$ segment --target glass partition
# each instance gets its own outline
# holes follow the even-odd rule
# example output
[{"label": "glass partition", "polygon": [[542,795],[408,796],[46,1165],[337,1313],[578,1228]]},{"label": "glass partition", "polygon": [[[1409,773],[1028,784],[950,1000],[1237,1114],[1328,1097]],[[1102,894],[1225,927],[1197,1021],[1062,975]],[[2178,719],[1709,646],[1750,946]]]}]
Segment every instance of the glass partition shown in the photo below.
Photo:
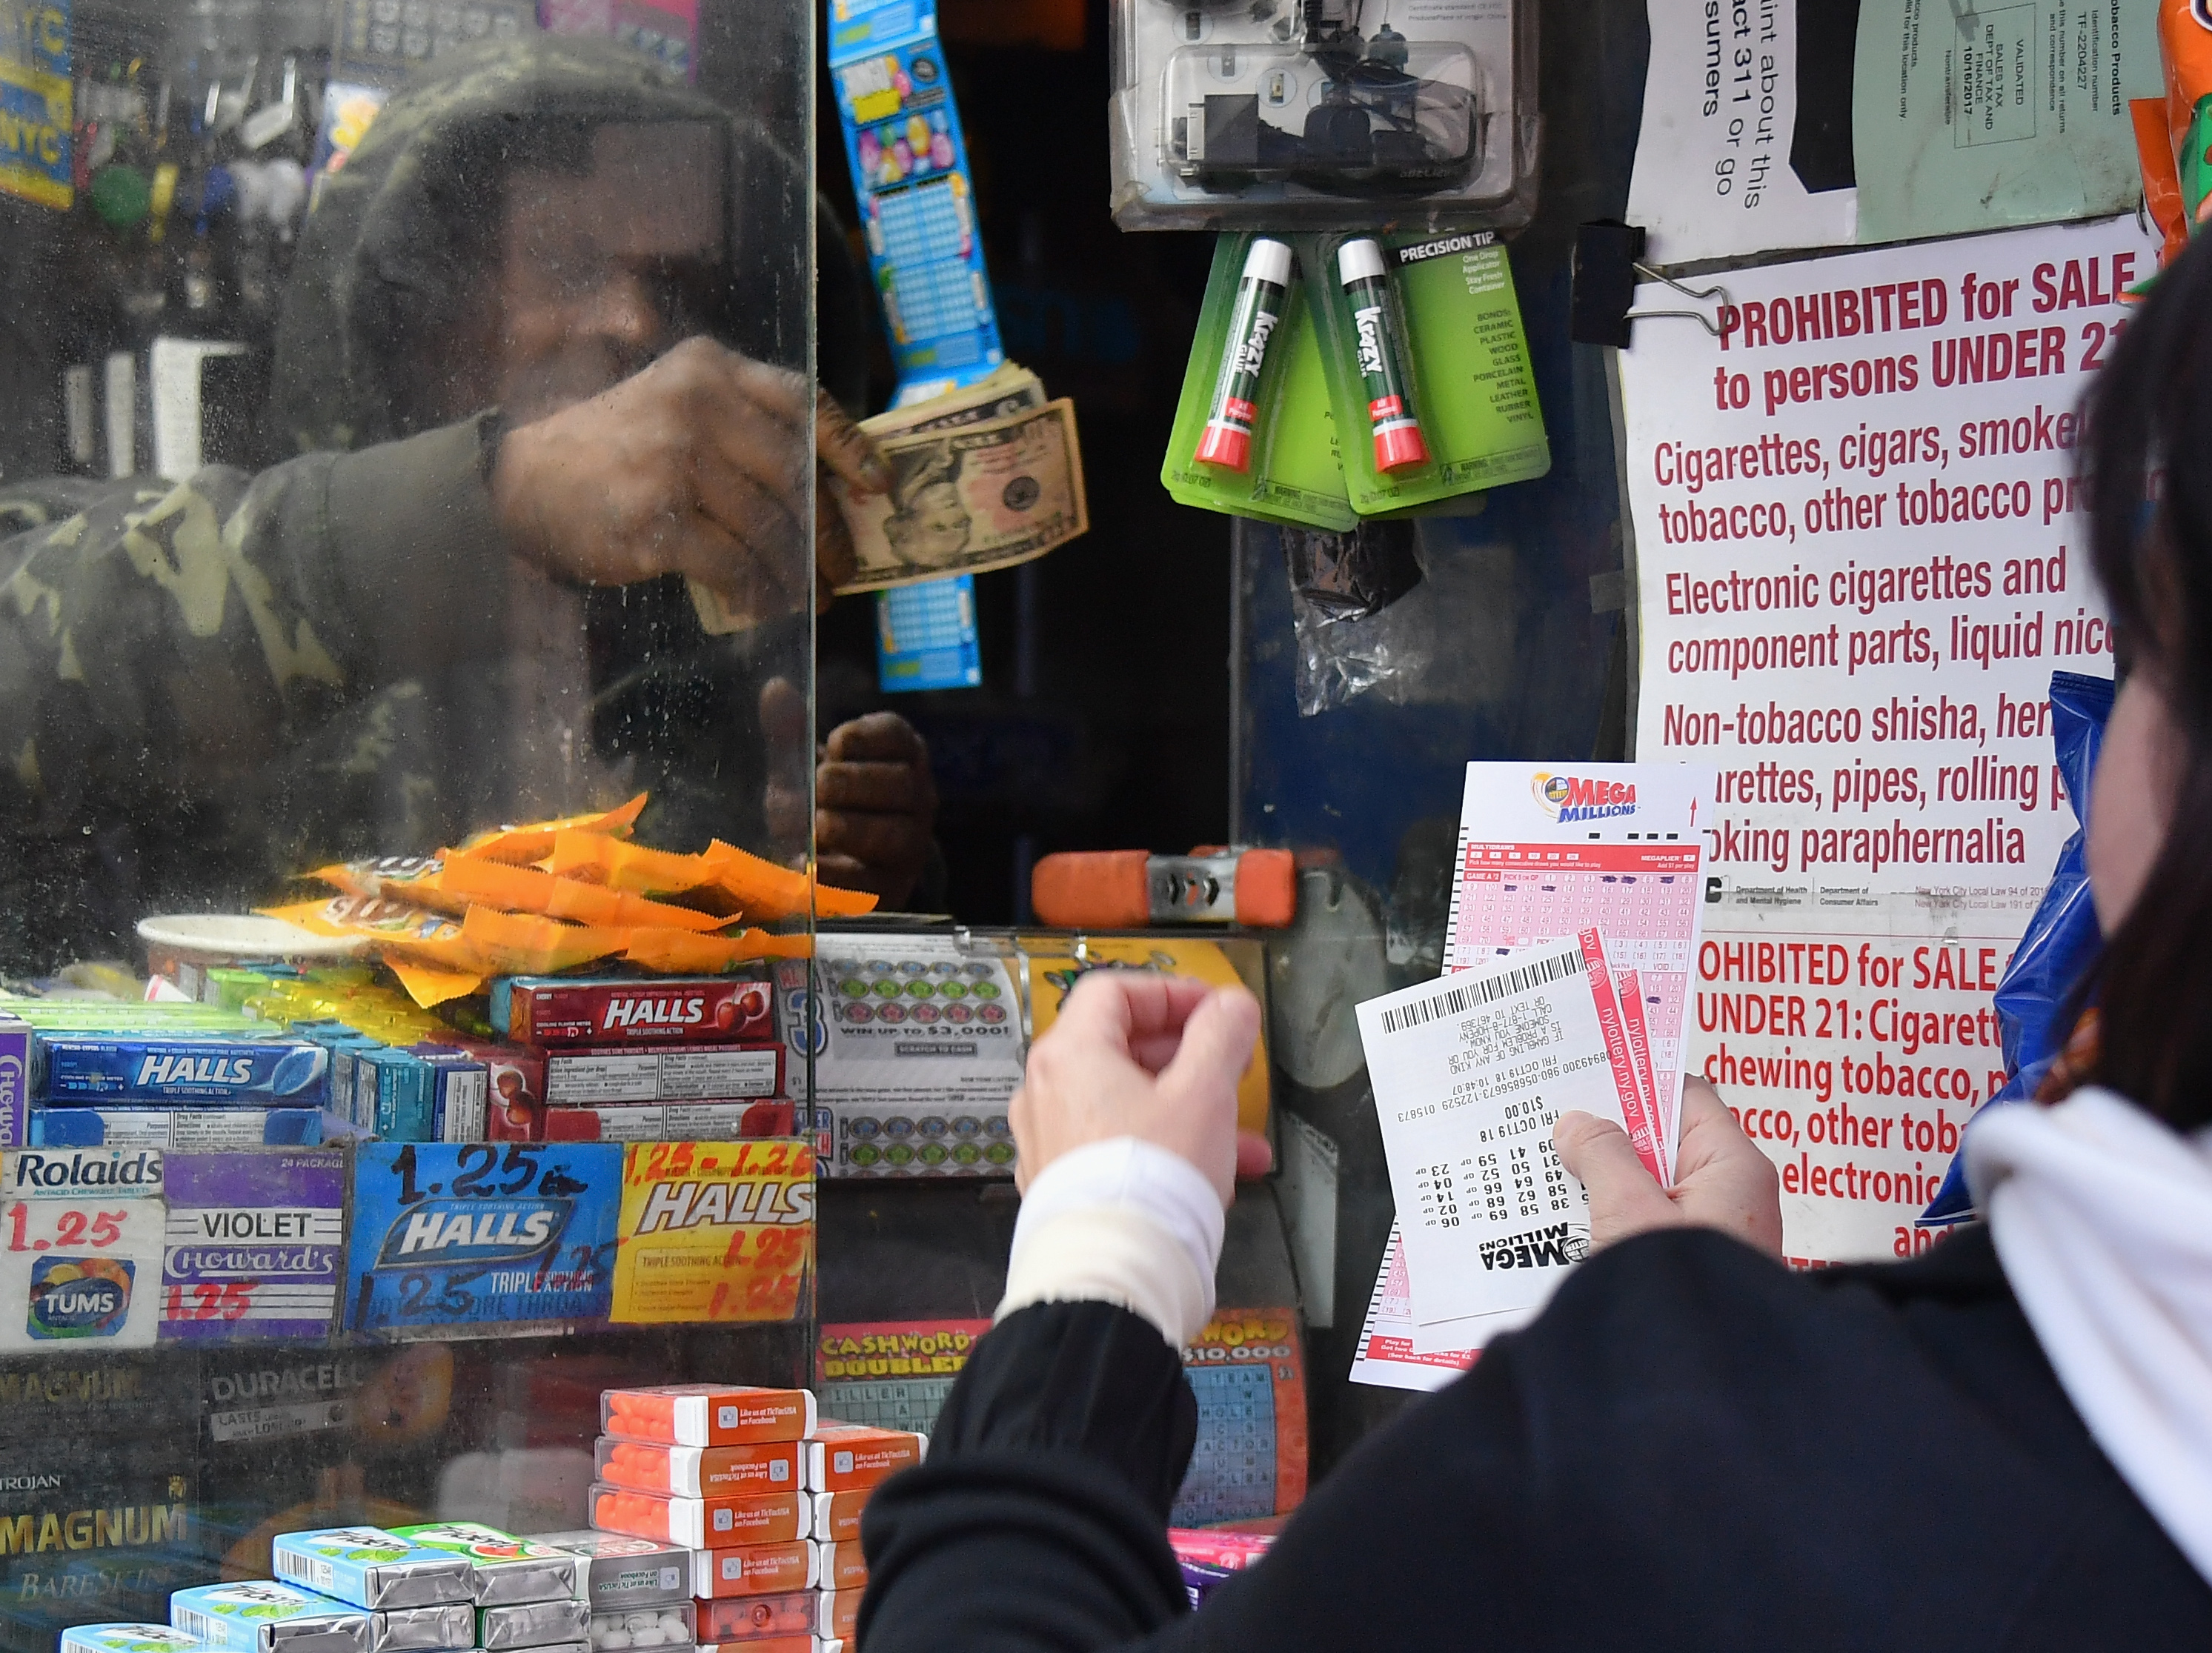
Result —
[{"label": "glass partition", "polygon": [[[271,1535],[302,1527],[473,1519],[524,1534],[585,1527],[603,1388],[686,1380],[807,1381],[814,1249],[804,1052],[787,1065],[763,955],[807,946],[811,832],[817,277],[848,303],[859,292],[843,232],[815,208],[810,13],[786,0],[0,0],[0,1645],[44,1653],[69,1624],[167,1618],[174,1588],[270,1576]],[[535,964],[734,973],[725,1021],[750,1063],[638,1108],[592,1110],[592,1131],[547,1141],[548,1091],[607,1081],[501,1060],[518,1035],[481,988]],[[313,1084],[254,1069],[220,1118],[137,1091],[113,1108],[58,1107],[52,1036],[98,1027],[112,1062],[134,1036],[228,1037],[274,1018]],[[465,887],[439,855],[516,823],[548,826]],[[825,342],[823,384],[857,404],[865,346],[857,319]],[[629,880],[616,854],[693,856],[723,880]]]}]

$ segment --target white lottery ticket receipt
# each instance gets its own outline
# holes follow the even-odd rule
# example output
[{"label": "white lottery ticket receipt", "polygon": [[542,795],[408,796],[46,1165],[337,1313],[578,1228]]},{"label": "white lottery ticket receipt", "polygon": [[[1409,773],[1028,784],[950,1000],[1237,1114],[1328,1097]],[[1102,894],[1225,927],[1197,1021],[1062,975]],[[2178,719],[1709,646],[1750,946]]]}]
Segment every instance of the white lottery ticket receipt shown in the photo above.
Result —
[{"label": "white lottery ticket receipt", "polygon": [[1580,1109],[1624,1125],[1621,1091],[1635,1080],[1610,1058],[1581,946],[1571,944],[1519,954],[1510,966],[1460,972],[1362,1004],[1356,1008],[1406,1252],[1413,1322],[1421,1324],[1539,1306],[1589,1249],[1588,1195],[1556,1158],[1550,1132],[1562,1113]]}]

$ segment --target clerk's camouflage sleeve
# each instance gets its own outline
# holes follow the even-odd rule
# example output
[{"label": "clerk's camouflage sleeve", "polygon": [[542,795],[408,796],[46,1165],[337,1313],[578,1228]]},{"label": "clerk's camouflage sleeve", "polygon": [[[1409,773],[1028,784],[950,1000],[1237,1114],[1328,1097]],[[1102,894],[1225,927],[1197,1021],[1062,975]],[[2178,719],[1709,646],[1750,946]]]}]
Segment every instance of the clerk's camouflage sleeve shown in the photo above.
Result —
[{"label": "clerk's camouflage sleeve", "polygon": [[[445,603],[445,622],[485,623],[496,542],[474,466],[474,423],[356,454],[309,453],[255,476],[210,466],[182,484],[54,478],[0,490],[0,971],[27,972],[73,957],[128,957],[134,921],[149,911],[210,904],[236,909],[278,887],[305,855],[434,836],[444,822],[405,817],[434,811],[437,787],[401,767],[424,762],[425,684],[437,683],[432,649],[462,652],[460,623],[398,623],[468,578],[478,582],[474,600]],[[365,510],[363,498],[396,490],[416,508]],[[455,520],[478,550],[453,555]]]}]

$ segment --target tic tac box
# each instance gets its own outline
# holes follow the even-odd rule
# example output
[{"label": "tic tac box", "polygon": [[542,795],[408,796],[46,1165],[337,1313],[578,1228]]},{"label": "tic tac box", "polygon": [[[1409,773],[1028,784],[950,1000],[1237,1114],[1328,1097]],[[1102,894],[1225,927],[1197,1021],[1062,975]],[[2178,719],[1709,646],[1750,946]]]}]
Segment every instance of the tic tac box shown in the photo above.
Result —
[{"label": "tic tac box", "polygon": [[202,1586],[173,1592],[169,1601],[172,1626],[221,1653],[371,1653],[372,1615],[361,1608],[285,1583],[272,1581],[247,1581]]},{"label": "tic tac box", "polygon": [[549,1141],[726,1141],[782,1137],[793,1134],[793,1105],[788,1099],[766,1098],[757,1100],[656,1103],[618,1103],[592,1107],[563,1106],[546,1109],[543,1115],[543,1138]]},{"label": "tic tac box", "polygon": [[859,1541],[817,1543],[820,1588],[828,1590],[860,1590],[867,1582],[867,1566]]},{"label": "tic tac box", "polygon": [[398,1527],[392,1533],[416,1545],[466,1557],[474,1569],[474,1600],[478,1606],[493,1607],[551,1601],[585,1601],[586,1594],[586,1564],[583,1558],[533,1539],[520,1538],[477,1522],[456,1522]]},{"label": "tic tac box", "polygon": [[813,1634],[817,1614],[817,1594],[811,1589],[708,1601],[697,1604],[697,1634],[702,1644],[741,1643],[750,1646],[769,1637]]},{"label": "tic tac box", "polygon": [[28,1141],[35,1146],[147,1146],[184,1150],[318,1146],[323,1139],[325,1113],[318,1108],[166,1108],[157,1107],[34,1107],[29,1111]]},{"label": "tic tac box", "polygon": [[796,1440],[708,1447],[672,1446],[629,1441],[603,1435],[595,1444],[598,1480],[611,1486],[646,1492],[696,1498],[761,1495],[796,1491],[799,1485],[800,1443]]},{"label": "tic tac box", "polygon": [[519,1042],[543,1047],[702,1043],[769,1041],[776,1037],[770,987],[765,981],[731,977],[646,979],[631,978],[521,977],[495,984],[489,1000],[495,1029]]},{"label": "tic tac box", "polygon": [[475,1646],[489,1653],[506,1653],[508,1649],[536,1648],[586,1639],[592,1614],[589,1604],[581,1599],[571,1599],[483,1607],[477,1610]]},{"label": "tic tac box", "polygon": [[695,1549],[787,1542],[807,1537],[811,1506],[794,1487],[780,1494],[690,1498],[594,1484],[590,1492],[592,1522],[597,1528],[684,1545]]},{"label": "tic tac box", "polygon": [[817,1598],[816,1634],[848,1640],[857,1634],[857,1619],[864,1588],[830,1587],[827,1577]]},{"label": "tic tac box", "polygon": [[549,1104],[596,1105],[613,1103],[683,1102],[774,1097],[782,1090],[783,1047],[779,1042],[669,1047],[599,1047],[546,1051],[544,1098]]},{"label": "tic tac box", "polygon": [[321,1105],[326,1094],[329,1052],[321,1046],[302,1040],[40,1034],[33,1041],[32,1082],[44,1101],[64,1104],[126,1098],[186,1103]]},{"label": "tic tac box", "polygon": [[585,1562],[584,1594],[595,1613],[611,1613],[689,1601],[690,1555],[684,1547],[599,1531],[580,1530],[536,1535],[532,1541],[580,1558]]},{"label": "tic tac box", "polygon": [[29,1026],[14,1017],[0,1016],[0,1150],[23,1146],[27,1140],[33,1033]]},{"label": "tic tac box", "polygon": [[592,1615],[588,1638],[594,1650],[654,1648],[676,1649],[694,1643],[695,1604],[688,1598],[680,1602]]},{"label": "tic tac box", "polygon": [[387,1609],[371,1613],[371,1653],[442,1653],[471,1648],[475,1641],[477,1609],[466,1601],[427,1607]]},{"label": "tic tac box", "polygon": [[274,1569],[281,1579],[362,1607],[382,1609],[473,1601],[473,1566],[467,1558],[413,1543],[380,1528],[361,1526],[317,1529],[278,1535],[271,1547]]},{"label": "tic tac box", "polygon": [[192,1653],[203,1645],[197,1638],[169,1626],[137,1623],[112,1623],[74,1626],[63,1630],[58,1646],[58,1653]]},{"label": "tic tac box", "polygon": [[834,1492],[871,1488],[896,1472],[921,1462],[927,1448],[926,1437],[918,1433],[827,1422],[809,1435],[801,1468],[805,1485],[810,1491]]},{"label": "tic tac box", "polygon": [[860,1537],[861,1514],[873,1487],[865,1487],[844,1492],[810,1493],[811,1510],[810,1523],[811,1534],[817,1540],[837,1542],[856,1542]]},{"label": "tic tac box", "polygon": [[811,1390],[696,1383],[604,1390],[602,1396],[602,1431],[607,1436],[642,1443],[703,1447],[799,1440],[813,1435],[817,1419]]},{"label": "tic tac box", "polygon": [[703,1600],[776,1593],[813,1588],[819,1580],[819,1547],[806,1540],[726,1548],[700,1548],[692,1552],[691,1590],[695,1597]]}]

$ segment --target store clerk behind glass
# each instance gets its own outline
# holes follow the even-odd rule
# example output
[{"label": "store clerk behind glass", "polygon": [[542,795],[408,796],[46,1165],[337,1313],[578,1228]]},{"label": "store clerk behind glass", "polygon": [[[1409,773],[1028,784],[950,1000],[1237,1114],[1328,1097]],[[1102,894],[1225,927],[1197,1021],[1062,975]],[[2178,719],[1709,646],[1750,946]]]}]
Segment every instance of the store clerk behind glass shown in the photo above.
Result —
[{"label": "store clerk behind glass", "polygon": [[[133,952],[131,926],[145,913],[266,900],[297,870],[334,856],[431,850],[483,823],[557,814],[652,790],[642,836],[690,849],[715,835],[781,855],[804,848],[806,720],[799,692],[816,590],[802,537],[805,478],[818,460],[870,486],[879,463],[829,398],[818,411],[805,393],[807,179],[764,132],[607,43],[539,39],[441,59],[385,109],[308,217],[278,327],[259,475],[211,465],[182,485],[60,478],[0,488],[0,971]],[[819,824],[824,876],[908,902],[928,855],[933,797],[921,744],[902,720],[881,714],[834,734]],[[825,213],[820,246],[823,387],[857,402],[861,319],[851,261]],[[708,580],[744,624],[732,635],[705,632],[683,577]],[[835,510],[824,511],[820,593],[850,562]]]}]

